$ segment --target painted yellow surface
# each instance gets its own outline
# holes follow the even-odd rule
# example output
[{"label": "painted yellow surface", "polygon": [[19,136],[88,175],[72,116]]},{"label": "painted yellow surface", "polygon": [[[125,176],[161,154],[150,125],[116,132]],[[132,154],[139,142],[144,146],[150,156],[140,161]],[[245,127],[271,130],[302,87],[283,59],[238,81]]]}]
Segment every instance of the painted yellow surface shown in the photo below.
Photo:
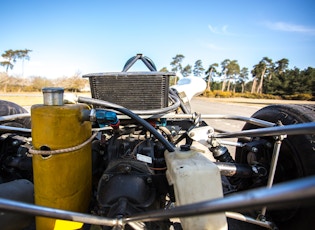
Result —
[{"label": "painted yellow surface", "polygon": [[54,230],[68,230],[72,229],[70,230],[81,229],[83,226],[83,224],[79,222],[66,221],[62,220],[56,220]]},{"label": "painted yellow surface", "polygon": [[[81,212],[87,211],[90,199],[91,189],[92,168],[91,151],[91,143],[81,149],[67,153],[63,153],[55,155],[33,155],[33,161],[35,204],[45,206],[72,211]],[[79,145],[88,139],[91,135],[91,123],[87,121],[82,121],[81,116],[82,109],[87,109],[87,106],[82,104],[75,104],[73,105],[54,106],[36,105],[32,106],[31,110],[32,128],[32,140],[34,148],[38,150],[48,147],[51,150],[63,149]],[[56,220],[50,218],[36,217],[36,230],[44,229],[47,230],[56,228]],[[73,222],[73,228],[62,228],[65,229],[76,229],[77,223]]]}]

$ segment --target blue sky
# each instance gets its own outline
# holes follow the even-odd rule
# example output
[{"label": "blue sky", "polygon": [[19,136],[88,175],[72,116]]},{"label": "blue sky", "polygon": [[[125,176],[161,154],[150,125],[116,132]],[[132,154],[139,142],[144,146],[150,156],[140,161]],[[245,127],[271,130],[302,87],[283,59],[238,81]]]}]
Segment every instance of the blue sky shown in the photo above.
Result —
[{"label": "blue sky", "polygon": [[[66,76],[71,76],[77,72],[84,74],[96,72],[112,72],[121,71],[126,61],[137,53],[142,53],[153,60],[158,69],[166,67],[170,70],[170,63],[177,54],[184,54],[183,66],[189,64],[193,66],[196,60],[201,59],[205,68],[214,63],[220,63],[225,59],[237,60],[241,68],[246,66],[249,70],[265,56],[269,57],[275,62],[283,58],[289,59],[289,68],[297,67],[303,69],[310,66],[315,68],[315,2],[311,0],[299,0],[231,1],[172,0],[146,1],[138,0],[130,1],[118,0],[114,1],[98,0],[85,1],[79,0],[30,1],[17,0],[13,1],[2,1],[1,5],[0,50],[1,55],[7,49],[32,49],[30,61],[25,62],[24,76],[39,76],[51,78]],[[10,74],[22,74],[21,62],[17,62]],[[147,70],[140,62],[131,70]],[[4,71],[4,67],[0,67],[0,71]]]}]

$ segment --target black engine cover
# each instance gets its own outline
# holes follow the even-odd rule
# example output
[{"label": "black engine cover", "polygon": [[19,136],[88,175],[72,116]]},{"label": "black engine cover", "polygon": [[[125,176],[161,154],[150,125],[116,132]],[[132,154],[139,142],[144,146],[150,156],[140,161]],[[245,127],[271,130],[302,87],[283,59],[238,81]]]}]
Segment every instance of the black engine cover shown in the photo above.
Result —
[{"label": "black engine cover", "polygon": [[145,178],[136,175],[128,174],[124,174],[112,175],[104,174],[102,178],[99,183],[97,197],[98,203],[103,207],[107,207],[112,205],[118,201],[119,199],[124,198],[128,200],[128,202],[138,207],[146,207],[152,204],[154,200],[155,196],[154,190],[150,188],[145,179]]}]

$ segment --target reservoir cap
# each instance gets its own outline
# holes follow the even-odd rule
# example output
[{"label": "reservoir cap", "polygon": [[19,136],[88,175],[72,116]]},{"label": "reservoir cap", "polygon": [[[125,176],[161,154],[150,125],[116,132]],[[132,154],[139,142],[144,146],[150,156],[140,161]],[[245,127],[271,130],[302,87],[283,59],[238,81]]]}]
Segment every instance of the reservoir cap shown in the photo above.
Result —
[{"label": "reservoir cap", "polygon": [[47,87],[42,89],[44,100],[44,105],[55,105],[59,106],[63,105],[63,97],[64,89],[60,87]]}]

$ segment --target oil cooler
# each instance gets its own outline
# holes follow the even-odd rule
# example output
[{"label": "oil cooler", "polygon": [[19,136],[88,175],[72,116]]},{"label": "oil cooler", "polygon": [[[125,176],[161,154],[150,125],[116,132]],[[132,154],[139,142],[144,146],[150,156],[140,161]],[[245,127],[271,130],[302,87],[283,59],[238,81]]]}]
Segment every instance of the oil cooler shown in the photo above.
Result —
[{"label": "oil cooler", "polygon": [[[175,76],[175,73],[169,72],[158,72],[150,59],[139,54],[129,59],[125,65],[122,72],[95,73],[84,75],[85,78],[89,78],[91,93],[93,98],[102,100],[117,104],[132,110],[147,110],[164,108],[168,106],[169,82],[170,76]],[[143,61],[145,65],[149,68],[150,72],[127,72],[128,69],[139,59]]]}]

